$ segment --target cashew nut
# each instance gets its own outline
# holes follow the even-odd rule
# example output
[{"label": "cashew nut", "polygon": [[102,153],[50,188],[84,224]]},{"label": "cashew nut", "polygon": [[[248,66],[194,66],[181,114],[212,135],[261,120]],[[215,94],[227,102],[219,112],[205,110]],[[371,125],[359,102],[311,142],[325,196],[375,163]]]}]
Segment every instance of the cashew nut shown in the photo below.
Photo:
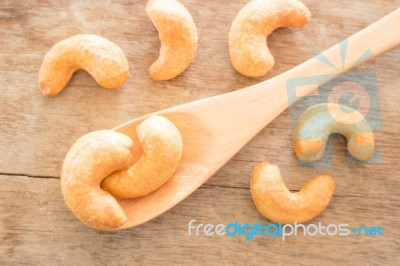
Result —
[{"label": "cashew nut", "polygon": [[271,32],[280,27],[299,27],[305,25],[310,19],[310,13],[306,6],[301,2],[297,0],[252,0],[243,7],[239,12],[233,22],[229,34],[229,50],[232,63],[236,70],[242,74],[249,77],[260,77],[266,74],[273,66],[275,62],[273,57],[269,50],[266,42],[266,38]]},{"label": "cashew nut", "polygon": [[263,162],[257,165],[254,170],[251,179],[251,194],[256,207],[263,216],[274,222],[280,222],[290,224],[296,222],[301,223],[311,220],[323,212],[328,205],[332,197],[335,188],[335,184],[333,178],[327,175],[323,175],[317,176],[309,180],[299,192],[292,193],[287,188],[282,178],[278,166]]},{"label": "cashew nut", "polygon": [[132,163],[132,153],[133,143],[131,139],[126,135],[109,130],[102,130],[89,133],[81,137],[72,147],[67,155],[63,165],[61,177],[61,186],[63,195],[66,203],[69,208],[75,215],[79,219],[84,223],[98,229],[106,229],[115,228],[123,224],[127,221],[127,217],[116,199],[109,193],[100,188],[100,182],[107,176],[116,170],[127,169]]},{"label": "cashew nut", "polygon": [[182,138],[177,128],[166,118],[154,115],[146,119],[136,128],[144,153],[137,163],[133,165],[133,142],[127,135],[109,130],[96,131],[83,136],[72,146],[65,159],[61,176],[61,186],[66,204],[79,219],[86,224],[98,229],[109,229],[119,227],[127,221],[126,215],[113,195],[123,198],[132,198],[145,195],[157,189],[171,177],[178,167],[182,154]]},{"label": "cashew nut", "polygon": [[148,16],[158,31],[161,43],[161,47],[159,57],[151,66],[149,70],[150,77],[156,80],[168,80],[177,76],[189,67],[195,56],[198,43],[198,36],[196,26],[189,12],[179,1],[173,0],[150,0],[147,5],[146,12]]},{"label": "cashew nut", "polygon": [[118,197],[125,198],[133,198],[147,195],[161,186],[170,178],[177,169],[180,163],[183,148],[182,139],[180,133],[173,123],[161,116],[152,116],[140,124],[137,128],[137,132],[139,140],[142,146],[144,155],[140,158],[138,162],[128,169],[116,172],[104,179],[101,185],[103,189]]},{"label": "cashew nut", "polygon": [[374,138],[373,133],[366,119],[356,110],[347,106],[331,103],[324,103],[312,106],[305,111],[297,121],[294,132],[294,141],[293,141],[295,153],[300,160],[308,163],[316,161],[322,158],[329,135],[333,133],[339,133],[345,136],[348,142],[347,146],[348,150],[352,156],[359,160],[367,160],[372,157],[374,150]]},{"label": "cashew nut", "polygon": [[74,72],[79,69],[83,69],[90,73],[99,85],[105,88],[116,88],[121,86],[129,77],[129,68],[127,60],[122,50],[116,44],[105,38],[90,34],[80,34],[65,39],[54,45],[45,56],[39,72],[39,86],[44,96],[53,96],[59,93],[67,84]]}]

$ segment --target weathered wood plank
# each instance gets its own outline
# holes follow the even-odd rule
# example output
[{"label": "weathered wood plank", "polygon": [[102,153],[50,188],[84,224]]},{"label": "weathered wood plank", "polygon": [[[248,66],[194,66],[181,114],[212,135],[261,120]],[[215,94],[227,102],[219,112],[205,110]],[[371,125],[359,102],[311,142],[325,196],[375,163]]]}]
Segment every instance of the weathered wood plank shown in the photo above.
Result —
[{"label": "weathered wood plank", "polygon": [[[227,49],[227,34],[232,19],[244,1],[230,1],[228,5],[222,1],[202,3],[194,1],[183,1],[192,12],[199,31],[200,39],[198,54],[192,66],[185,73],[174,80],[166,82],[152,82],[147,73],[147,68],[157,56],[159,43],[156,31],[144,13],[145,2],[137,1],[96,4],[95,11],[89,2],[28,1],[24,2],[4,1],[2,5],[2,32],[0,36],[0,85],[2,89],[0,118],[2,122],[1,127],[0,152],[8,155],[0,157],[0,169],[2,173],[20,173],[34,175],[59,176],[63,158],[70,145],[80,136],[92,130],[112,127],[141,115],[167,107],[244,87],[279,74],[313,56],[320,51],[366,26],[395,8],[398,1],[390,1],[385,5],[375,1],[353,3],[350,10],[345,1],[322,5],[315,1],[306,1],[314,15],[311,23],[302,29],[280,29],[270,36],[268,43],[277,60],[275,68],[263,79],[252,79],[241,76],[231,66]],[[131,68],[131,78],[122,89],[111,91],[100,89],[87,73],[77,73],[69,85],[60,96],[50,99],[43,98],[38,91],[37,77],[42,58],[51,45],[67,36],[83,32],[89,32],[102,35],[116,42],[126,52]],[[386,129],[393,133],[398,128],[390,128],[392,119],[397,113],[396,103],[399,96],[395,92],[399,86],[397,59],[400,52],[398,48],[363,65],[362,68],[376,68],[380,89],[382,111]],[[287,128],[289,117],[286,113],[276,119],[270,127]],[[274,147],[267,130],[258,135],[266,147]],[[205,16],[214,18],[205,20]]]},{"label": "weathered wood plank", "polygon": [[398,204],[398,195],[386,187],[387,194],[368,197],[357,195],[357,188],[350,189],[349,194],[344,196],[335,195],[328,209],[311,223],[333,224],[347,223],[352,226],[369,225],[381,225],[384,229],[384,236],[342,236],[288,237],[284,242],[278,237],[256,236],[252,241],[246,241],[244,237],[216,236],[188,236],[187,225],[191,219],[196,219],[196,223],[228,224],[237,221],[241,223],[268,223],[257,211],[252,203],[249,190],[211,186],[204,186],[176,207],[153,221],[131,229],[112,233],[93,230],[80,223],[66,207],[62,199],[59,181],[55,179],[0,176],[0,215],[0,261],[1,265],[18,264],[46,265],[101,264],[130,264],[134,263],[147,264],[201,264],[208,263],[217,265],[222,263],[239,265],[268,263],[289,264],[395,264],[399,257],[398,251],[399,245],[400,208]]}]

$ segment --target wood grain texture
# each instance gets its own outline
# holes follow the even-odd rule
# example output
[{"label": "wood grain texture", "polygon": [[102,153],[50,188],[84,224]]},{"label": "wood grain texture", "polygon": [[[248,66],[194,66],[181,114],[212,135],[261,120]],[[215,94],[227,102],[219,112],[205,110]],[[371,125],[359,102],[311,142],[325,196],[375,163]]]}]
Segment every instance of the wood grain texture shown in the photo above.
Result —
[{"label": "wood grain texture", "polygon": [[[92,130],[110,128],[136,117],[171,106],[202,98],[227,92],[251,85],[286,71],[389,13],[400,5],[399,0],[361,1],[331,1],[303,0],[312,13],[312,21],[301,29],[278,29],[268,38],[268,44],[276,60],[276,66],[265,77],[258,79],[246,78],[235,72],[230,63],[227,40],[230,24],[238,11],[246,1],[205,1],[181,0],[192,14],[199,32],[199,47],[195,61],[187,71],[172,81],[156,82],[150,79],[147,69],[158,56],[159,44],[157,33],[144,12],[146,1],[19,1],[5,0],[0,3],[0,174],[0,264],[52,264],[56,265],[87,264],[197,264],[273,264],[396,264],[399,259],[400,241],[400,225],[398,152],[400,147],[399,126],[400,48],[394,49],[356,68],[375,70],[377,79],[382,127],[376,134],[377,146],[382,156],[378,164],[351,164],[346,161],[345,139],[336,137],[333,142],[333,164],[331,168],[300,168],[293,154],[291,139],[290,111],[286,111],[261,132],[210,180],[186,200],[157,219],[138,227],[116,233],[97,232],[80,223],[64,205],[58,179],[65,154],[78,137]],[[337,185],[333,199],[327,210],[313,222],[377,225],[384,227],[384,237],[293,237],[284,242],[279,239],[257,237],[250,241],[235,237],[188,237],[186,224],[193,218],[202,223],[228,223],[236,221],[243,223],[268,222],[256,210],[250,198],[249,182],[252,169],[259,161],[267,161],[279,165],[287,186],[296,191],[312,176],[319,174],[332,174]],[[43,56],[54,43],[76,33],[93,33],[109,38],[123,49],[130,63],[131,78],[121,89],[112,91],[101,89],[87,73],[77,72],[68,86],[59,96],[49,99],[43,98],[38,88],[38,73]]]},{"label": "wood grain texture", "polygon": [[323,223],[350,223],[355,226],[362,225],[365,220],[370,224],[379,224],[385,228],[385,235],[381,238],[352,236],[346,237],[329,237],[325,236],[307,237],[301,236],[289,238],[284,241],[277,237],[256,237],[250,242],[241,237],[187,236],[187,222],[195,217],[197,223],[227,223],[237,221],[241,223],[256,223],[263,219],[252,203],[249,190],[205,185],[175,208],[156,219],[130,230],[114,233],[91,230],[72,216],[62,200],[57,179],[47,179],[0,176],[0,183],[2,190],[0,197],[1,220],[4,227],[0,233],[2,258],[3,264],[15,263],[36,265],[41,264],[67,265],[82,264],[92,264],[96,265],[141,263],[151,265],[156,264],[165,265],[184,264],[190,261],[194,264],[260,264],[264,263],[279,264],[318,264],[322,262],[329,264],[335,263],[346,264],[377,264],[381,262],[395,262],[396,248],[400,244],[397,235],[391,234],[400,224],[398,217],[392,214],[399,210],[396,203],[398,196],[393,192],[382,201],[375,197],[349,196],[336,195],[326,211],[317,220]]}]

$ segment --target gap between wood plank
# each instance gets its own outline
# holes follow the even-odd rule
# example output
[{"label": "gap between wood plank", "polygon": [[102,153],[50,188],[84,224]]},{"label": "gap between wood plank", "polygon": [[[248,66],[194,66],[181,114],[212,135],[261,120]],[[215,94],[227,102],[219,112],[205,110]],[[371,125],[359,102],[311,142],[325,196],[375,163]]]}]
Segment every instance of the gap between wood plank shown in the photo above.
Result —
[{"label": "gap between wood plank", "polygon": [[[60,179],[60,177],[54,176],[35,175],[31,175],[20,173],[4,173],[0,172],[0,177],[1,175],[6,176],[10,176],[34,178],[42,178],[47,179],[45,178],[52,179]],[[203,185],[199,187],[199,189],[206,188],[222,188],[233,189],[250,190],[250,188],[248,187],[241,187],[233,186],[219,185],[207,184],[203,184]],[[334,197],[338,197],[349,198],[347,197],[356,198],[363,198],[362,196],[354,195],[340,195],[336,194],[332,196]],[[299,190],[290,190],[290,192],[295,193],[301,191]],[[375,197],[371,197],[369,198],[373,198]]]},{"label": "gap between wood plank", "polygon": [[47,178],[56,179],[60,179],[60,177],[53,176],[39,175],[30,175],[22,173],[6,173],[0,172],[0,175],[9,176],[17,176],[33,178]]}]

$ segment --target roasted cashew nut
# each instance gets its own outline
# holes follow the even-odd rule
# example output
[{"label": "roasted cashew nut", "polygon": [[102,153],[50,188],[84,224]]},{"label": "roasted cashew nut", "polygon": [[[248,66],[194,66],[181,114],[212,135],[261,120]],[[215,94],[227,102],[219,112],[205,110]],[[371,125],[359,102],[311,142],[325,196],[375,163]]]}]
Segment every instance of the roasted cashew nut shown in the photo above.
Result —
[{"label": "roasted cashew nut", "polygon": [[125,198],[133,198],[147,195],[161,186],[170,178],[177,169],[180,163],[183,149],[182,138],[179,131],[172,122],[161,116],[152,116],[140,124],[137,128],[137,132],[139,140],[142,146],[144,155],[132,166],[128,170],[118,171],[104,179],[101,185],[103,189],[118,197]]},{"label": "roasted cashew nut", "polygon": [[275,62],[273,57],[269,50],[266,42],[266,38],[271,32],[280,27],[299,27],[305,25],[310,19],[310,13],[306,6],[301,2],[297,0],[252,0],[245,5],[239,12],[233,22],[229,34],[229,50],[232,63],[236,70],[242,74],[249,77],[260,77],[266,74],[273,66]]},{"label": "roasted cashew nut", "polygon": [[187,69],[195,57],[198,44],[198,35],[196,26],[189,12],[179,1],[173,0],[150,0],[147,5],[146,10],[148,16],[158,31],[161,44],[159,58],[150,66],[149,73],[152,79],[157,80],[168,80],[177,76]]},{"label": "roasted cashew nut", "polygon": [[278,166],[263,162],[257,165],[254,170],[251,179],[251,194],[256,207],[261,214],[273,222],[281,222],[287,224],[292,224],[296,222],[301,223],[311,220],[323,212],[328,205],[332,197],[335,188],[335,184],[333,178],[327,175],[323,175],[317,176],[309,180],[299,192],[292,193],[287,188],[282,178]]},{"label": "roasted cashew nut", "polygon": [[348,150],[352,156],[359,160],[367,160],[371,158],[374,152],[374,138],[373,133],[366,119],[356,110],[347,106],[331,103],[324,103],[312,106],[303,113],[297,121],[294,131],[294,138],[293,142],[295,153],[300,160],[308,163],[316,161],[322,158],[328,138],[333,133],[339,133],[345,136],[347,140],[347,146]]},{"label": "roasted cashew nut", "polygon": [[109,130],[102,130],[89,133],[81,137],[72,147],[67,155],[63,165],[61,177],[61,185],[62,191],[66,204],[75,215],[79,219],[84,223],[98,229],[108,229],[115,228],[123,224],[127,221],[127,217],[116,199],[109,193],[100,188],[100,182],[114,171],[128,168],[132,163],[132,153],[133,143],[131,139],[126,135]]},{"label": "roasted cashew nut", "polygon": [[39,72],[39,86],[44,96],[53,96],[59,93],[67,84],[74,72],[79,69],[83,69],[90,73],[99,85],[105,88],[116,88],[125,83],[129,76],[129,68],[127,60],[122,50],[116,44],[105,38],[90,34],[80,34],[65,39],[54,45],[45,56]]},{"label": "roasted cashew nut", "polygon": [[98,229],[111,229],[123,225],[127,220],[125,213],[113,195],[123,198],[131,198],[145,195],[159,188],[173,175],[179,165],[182,154],[182,138],[177,128],[166,118],[154,115],[146,119],[136,128],[144,153],[137,163],[133,165],[133,142],[127,135],[109,130],[96,131],[83,136],[73,145],[67,155],[62,168],[61,181],[62,190],[66,204],[77,217],[86,224]]}]

